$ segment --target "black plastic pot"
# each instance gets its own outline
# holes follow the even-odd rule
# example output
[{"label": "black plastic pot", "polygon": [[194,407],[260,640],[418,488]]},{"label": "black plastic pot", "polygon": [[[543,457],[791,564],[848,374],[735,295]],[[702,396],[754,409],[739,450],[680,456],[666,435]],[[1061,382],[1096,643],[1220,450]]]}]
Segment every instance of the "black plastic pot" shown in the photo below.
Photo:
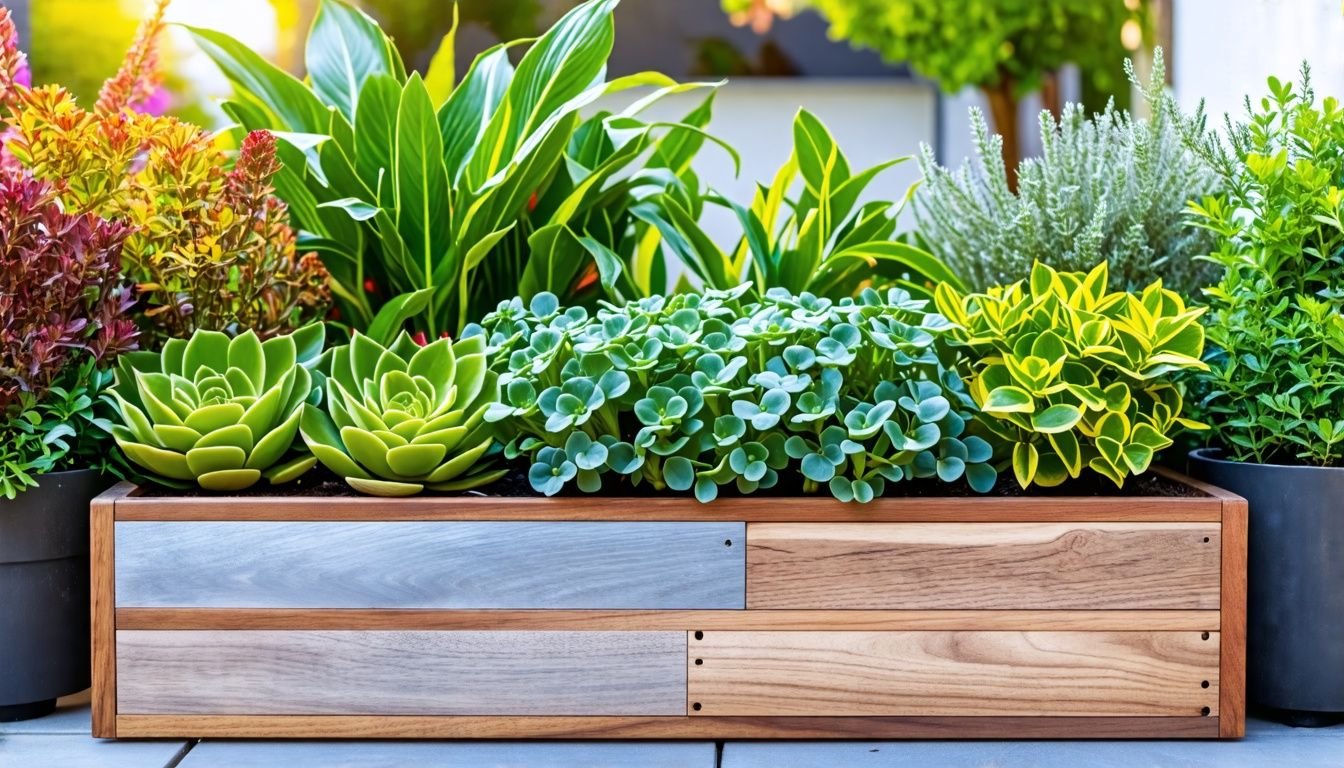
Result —
[{"label": "black plastic pot", "polygon": [[1201,449],[1190,452],[1191,474],[1246,498],[1249,502],[1247,695],[1251,702],[1273,710],[1269,716],[1297,725],[1327,725],[1344,718],[1344,469],[1260,464],[1222,460],[1217,450]]},{"label": "black plastic pot", "polygon": [[85,469],[43,475],[39,487],[25,491],[13,500],[0,499],[0,721],[27,719],[52,712],[58,697],[83,690],[90,685],[89,528],[89,501],[109,485],[100,474]]}]

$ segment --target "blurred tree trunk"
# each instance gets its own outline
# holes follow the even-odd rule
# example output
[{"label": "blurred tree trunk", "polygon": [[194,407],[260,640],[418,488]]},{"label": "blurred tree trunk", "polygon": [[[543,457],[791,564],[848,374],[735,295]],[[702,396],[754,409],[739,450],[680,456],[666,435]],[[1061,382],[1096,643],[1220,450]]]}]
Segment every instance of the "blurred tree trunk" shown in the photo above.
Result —
[{"label": "blurred tree trunk", "polygon": [[1020,158],[1020,144],[1018,120],[1018,100],[1014,93],[1012,80],[1006,75],[1002,75],[996,84],[989,86],[982,86],[982,90],[988,100],[991,126],[1002,138],[1002,153],[1009,186],[1014,193],[1017,191],[1017,168]]}]

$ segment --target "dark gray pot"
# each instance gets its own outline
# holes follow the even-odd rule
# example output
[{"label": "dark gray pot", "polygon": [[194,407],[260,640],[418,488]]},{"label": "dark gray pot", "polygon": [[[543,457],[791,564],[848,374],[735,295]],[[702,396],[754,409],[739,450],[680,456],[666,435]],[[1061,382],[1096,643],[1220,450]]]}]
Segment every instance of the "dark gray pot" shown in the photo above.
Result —
[{"label": "dark gray pot", "polygon": [[1344,710],[1344,469],[1259,464],[1221,460],[1217,450],[1203,449],[1190,452],[1192,474],[1249,500],[1247,697],[1254,703],[1279,711],[1279,719],[1308,726],[1335,722]]},{"label": "dark gray pot", "polygon": [[40,486],[26,491],[13,500],[0,499],[0,721],[38,717],[53,710],[56,698],[86,689],[90,684],[89,529],[89,501],[109,485],[101,475],[88,469],[51,473],[40,477]]}]

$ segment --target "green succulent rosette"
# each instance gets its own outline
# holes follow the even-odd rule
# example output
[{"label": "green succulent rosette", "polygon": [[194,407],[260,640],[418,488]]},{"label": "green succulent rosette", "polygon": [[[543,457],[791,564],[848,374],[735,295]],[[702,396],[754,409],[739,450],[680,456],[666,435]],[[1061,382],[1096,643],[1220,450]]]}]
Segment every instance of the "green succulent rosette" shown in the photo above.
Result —
[{"label": "green succulent rosette", "polygon": [[122,356],[110,393],[121,421],[110,429],[123,454],[152,480],[168,487],[231,491],[247,489],[264,477],[273,484],[292,481],[317,463],[312,455],[294,450],[303,404],[321,399],[320,375],[309,369],[319,361],[325,332],[321,324],[312,324],[289,334],[262,341],[250,330],[234,338],[216,331],[198,331],[189,339],[170,339],[159,353],[137,352]]},{"label": "green succulent rosette", "polygon": [[409,496],[427,489],[439,491],[465,490],[485,485],[503,476],[507,470],[487,468],[486,461],[496,444],[493,426],[483,420],[487,407],[498,400],[498,376],[488,370],[483,337],[453,342],[445,337],[420,347],[403,331],[388,348],[360,333],[349,344],[329,351],[326,407],[305,406],[299,430],[315,457],[359,492],[380,496]]}]

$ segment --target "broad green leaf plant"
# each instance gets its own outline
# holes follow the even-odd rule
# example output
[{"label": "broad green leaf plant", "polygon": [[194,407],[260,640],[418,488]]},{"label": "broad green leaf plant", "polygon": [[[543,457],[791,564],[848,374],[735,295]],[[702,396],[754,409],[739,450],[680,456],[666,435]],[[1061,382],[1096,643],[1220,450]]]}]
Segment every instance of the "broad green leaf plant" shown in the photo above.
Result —
[{"label": "broad green leaf plant", "polygon": [[498,401],[498,376],[487,368],[484,339],[479,336],[454,343],[444,337],[420,347],[404,332],[387,348],[365,335],[356,333],[350,344],[333,348],[328,354],[325,407],[305,405],[299,428],[306,444],[319,461],[358,491],[376,496],[411,496],[424,490],[455,491],[472,489],[500,479],[508,470],[488,468],[486,461],[495,446],[492,426],[483,420],[488,406]]},{"label": "broad green leaf plant", "polygon": [[[234,85],[234,95],[222,108],[245,129],[269,129],[281,139],[284,168],[273,181],[302,231],[301,247],[322,252],[342,322],[389,345],[406,323],[434,337],[457,330],[506,297],[550,291],[577,302],[603,295],[649,295],[667,288],[658,230],[668,228],[660,200],[672,189],[697,187],[689,163],[705,142],[711,104],[709,97],[680,123],[647,122],[640,113],[664,96],[704,86],[678,83],[653,71],[606,80],[606,62],[613,48],[615,0],[590,0],[573,8],[540,38],[501,43],[480,54],[459,80],[453,70],[455,30],[449,32],[426,74],[408,73],[391,40],[365,14],[342,0],[322,0],[307,42],[308,80],[295,79],[226,34],[194,27],[189,32]],[[618,112],[581,113],[597,100],[638,87],[653,89]],[[527,45],[515,68],[509,55]]]},{"label": "broad green leaf plant", "polygon": [[294,480],[316,464],[316,459],[296,443],[303,404],[319,400],[321,376],[312,371],[322,351],[324,327],[314,323],[291,333],[262,341],[250,330],[231,339],[221,332],[198,330],[188,339],[169,339],[161,352],[134,352],[121,356],[111,391],[119,421],[110,428],[117,445],[134,466],[159,485],[182,489],[197,487],[212,491],[239,491],[249,488],[265,477],[272,485]]},{"label": "broad green leaf plant", "polygon": [[977,420],[1021,486],[1057,486],[1089,469],[1121,487],[1127,476],[1145,473],[1157,452],[1173,444],[1170,435],[1177,427],[1202,428],[1200,424],[1182,417],[1183,394],[1171,380],[1182,371],[1203,370],[1204,330],[1199,321],[1204,308],[1188,308],[1181,297],[1157,281],[1139,293],[1108,292],[1108,269],[1105,261],[1089,272],[1058,272],[1038,261],[1028,280],[966,296],[945,283],[937,289],[936,306],[955,326],[955,336],[973,352],[973,371],[967,386],[982,414]]},{"label": "broad green leaf plant", "polygon": [[1340,256],[1344,241],[1344,109],[1336,98],[1316,99],[1305,67],[1300,86],[1270,77],[1267,96],[1254,105],[1247,99],[1247,114],[1241,122],[1227,121],[1226,137],[1204,132],[1200,118],[1185,124],[1187,141],[1214,167],[1226,192],[1190,204],[1192,222],[1212,232],[1217,241],[1209,259],[1221,269],[1221,280],[1205,291],[1209,308],[1205,321],[1209,339],[1208,370],[1195,375],[1201,416],[1211,424],[1210,441],[1235,460],[1266,463],[1338,466],[1344,463],[1344,269]]},{"label": "broad green leaf plant", "polygon": [[899,288],[880,294],[871,288],[839,301],[774,288],[756,301],[745,284],[731,290],[654,297],[620,306],[605,304],[592,315],[582,307],[563,308],[551,293],[505,302],[467,333],[487,339],[493,368],[501,373],[502,399],[485,416],[511,436],[505,456],[527,456],[532,488],[550,496],[572,486],[583,492],[646,485],[656,490],[691,491],[702,503],[715,499],[724,487],[746,494],[784,484],[787,489],[809,493],[824,487],[839,501],[869,502],[890,484],[919,478],[964,479],[977,491],[989,491],[996,479],[990,443],[966,433],[975,405],[957,374],[948,321]]},{"label": "broad green leaf plant", "polygon": [[749,208],[718,194],[708,196],[710,202],[731,209],[744,233],[733,251],[724,252],[695,224],[699,214],[673,196],[666,202],[665,242],[704,287],[727,291],[746,281],[758,297],[775,287],[794,294],[809,293],[834,299],[852,297],[868,285],[896,284],[920,298],[931,298],[931,284],[945,280],[961,286],[956,275],[928,252],[894,237],[897,217],[914,192],[913,186],[899,203],[878,200],[862,202],[864,192],[880,173],[911,158],[898,158],[861,170],[854,169],[824,123],[811,113],[801,109],[793,123],[793,152],[768,185],[759,184]]}]

